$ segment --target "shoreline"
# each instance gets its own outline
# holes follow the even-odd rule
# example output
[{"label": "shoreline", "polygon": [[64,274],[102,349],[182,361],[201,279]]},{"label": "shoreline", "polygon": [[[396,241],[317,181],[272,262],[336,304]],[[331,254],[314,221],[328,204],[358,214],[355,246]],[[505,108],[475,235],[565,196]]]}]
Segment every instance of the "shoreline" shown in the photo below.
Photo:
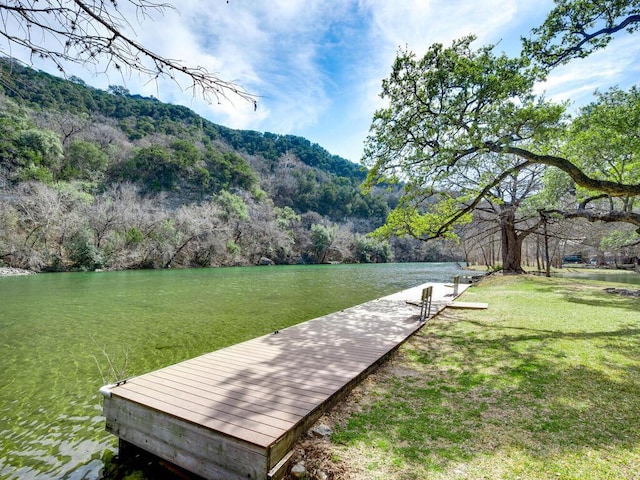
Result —
[{"label": "shoreline", "polygon": [[3,276],[7,276],[30,275],[34,275],[37,273],[32,271],[28,270],[11,267],[0,267],[0,277]]}]

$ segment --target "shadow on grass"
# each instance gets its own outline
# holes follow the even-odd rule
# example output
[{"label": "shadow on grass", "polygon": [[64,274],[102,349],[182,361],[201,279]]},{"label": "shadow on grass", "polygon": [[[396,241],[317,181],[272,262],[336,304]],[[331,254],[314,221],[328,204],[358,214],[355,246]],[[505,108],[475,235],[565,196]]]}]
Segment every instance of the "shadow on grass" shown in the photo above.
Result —
[{"label": "shadow on grass", "polygon": [[[536,285],[535,290],[540,293],[545,294],[556,294],[561,293],[563,297],[567,302],[580,306],[603,308],[616,308],[638,312],[640,311],[640,298],[627,296],[614,292],[609,292],[605,291],[606,286],[604,284],[597,286],[592,282],[579,281],[575,280],[573,284],[567,284],[566,282],[561,284],[554,282],[547,285]],[[620,284],[623,289],[635,290],[634,285],[630,285]],[[585,289],[590,294],[585,296]],[[610,287],[613,284],[606,284]]]},{"label": "shadow on grass", "polygon": [[[346,425],[335,434],[334,441],[345,445],[361,444],[383,452],[397,468],[412,471],[420,477],[451,469],[463,462],[470,462],[506,451],[520,451],[537,466],[560,461],[566,469],[590,468],[588,461],[581,466],[568,464],[566,458],[586,458],[594,451],[610,452],[614,449],[635,450],[635,461],[640,440],[640,410],[637,403],[640,396],[640,324],[622,326],[618,329],[598,332],[571,332],[497,325],[457,317],[445,312],[407,344],[367,393],[363,412],[350,417]],[[606,465],[608,456],[604,454],[594,465],[591,478],[635,478],[624,476],[626,459],[619,465]],[[522,478],[550,478],[529,470]],[[562,478],[581,478],[576,476],[562,474]]]}]

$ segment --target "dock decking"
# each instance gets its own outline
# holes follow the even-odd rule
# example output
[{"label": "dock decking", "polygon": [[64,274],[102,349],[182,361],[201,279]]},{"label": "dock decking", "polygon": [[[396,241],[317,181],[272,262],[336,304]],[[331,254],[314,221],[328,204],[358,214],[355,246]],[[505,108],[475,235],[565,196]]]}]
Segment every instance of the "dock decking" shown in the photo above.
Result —
[{"label": "dock decking", "polygon": [[[103,387],[106,429],[123,440],[208,479],[267,479],[283,477],[293,443],[326,411],[401,344],[421,327],[420,309],[409,303],[419,301],[422,288],[433,285],[432,315],[455,299],[447,285],[429,283],[334,313],[130,379],[124,383]],[[469,285],[460,285],[458,295]]]}]

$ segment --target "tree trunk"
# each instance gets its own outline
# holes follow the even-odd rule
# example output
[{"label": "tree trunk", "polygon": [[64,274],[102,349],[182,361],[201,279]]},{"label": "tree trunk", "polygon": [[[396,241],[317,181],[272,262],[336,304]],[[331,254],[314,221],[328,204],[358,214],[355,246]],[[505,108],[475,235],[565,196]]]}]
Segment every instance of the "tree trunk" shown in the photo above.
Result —
[{"label": "tree trunk", "polygon": [[505,208],[500,214],[501,243],[502,247],[503,274],[520,274],[525,273],[521,265],[522,261],[522,245],[524,236],[518,235],[515,226],[515,208]]},{"label": "tree trunk", "polygon": [[549,253],[549,249],[547,223],[546,219],[545,217],[544,224],[544,231],[545,251],[545,255],[546,265],[545,276],[547,277],[551,277],[551,261]]}]

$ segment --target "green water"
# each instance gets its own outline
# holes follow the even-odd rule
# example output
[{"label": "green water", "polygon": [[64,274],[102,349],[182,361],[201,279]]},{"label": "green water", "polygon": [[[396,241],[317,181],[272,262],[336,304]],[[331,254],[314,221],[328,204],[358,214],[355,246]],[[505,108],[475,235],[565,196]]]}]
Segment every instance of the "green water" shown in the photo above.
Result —
[{"label": "green water", "polygon": [[452,264],[393,264],[381,265],[298,266],[57,274],[0,278],[0,479],[99,479],[103,455],[115,449],[118,440],[105,432],[99,387],[117,377],[137,375],[316,317],[429,281],[451,281],[452,276],[461,272]]},{"label": "green water", "polygon": [[602,281],[607,282],[624,283],[634,285],[640,285],[640,274],[633,271],[623,271],[617,270],[613,271],[609,271],[601,269],[597,270],[585,269],[566,268],[564,272],[557,272],[552,275],[559,277],[583,279]]}]

